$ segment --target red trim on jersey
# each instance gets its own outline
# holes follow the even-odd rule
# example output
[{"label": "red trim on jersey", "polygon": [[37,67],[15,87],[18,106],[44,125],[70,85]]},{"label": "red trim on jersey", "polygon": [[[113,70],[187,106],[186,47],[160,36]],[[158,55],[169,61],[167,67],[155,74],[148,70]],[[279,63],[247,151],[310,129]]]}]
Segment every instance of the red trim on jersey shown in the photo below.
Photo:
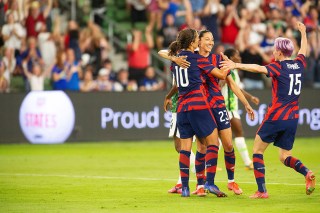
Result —
[{"label": "red trim on jersey", "polygon": [[[280,72],[275,68],[271,66],[268,67],[278,76],[280,75]],[[276,65],[278,64],[272,63]],[[274,74],[271,75],[274,76]],[[280,68],[280,67],[279,66],[279,68]]]}]

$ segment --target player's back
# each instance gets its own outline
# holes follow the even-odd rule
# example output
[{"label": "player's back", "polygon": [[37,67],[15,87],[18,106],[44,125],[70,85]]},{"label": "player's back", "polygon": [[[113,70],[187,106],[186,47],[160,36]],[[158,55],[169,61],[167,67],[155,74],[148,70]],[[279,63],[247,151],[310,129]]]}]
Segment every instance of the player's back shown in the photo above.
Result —
[{"label": "player's back", "polygon": [[298,103],[302,87],[303,77],[303,73],[305,66],[305,57],[302,55],[298,55],[296,59],[292,60],[277,61],[266,66],[269,76],[272,77],[272,104],[269,106],[272,108],[272,112],[270,112],[270,119],[275,120],[282,120],[293,119],[298,118],[298,112],[299,108]]},{"label": "player's back", "polygon": [[[189,51],[181,51],[179,56],[187,56],[186,60],[190,63],[190,68],[185,68],[179,67],[177,64],[173,63],[171,67],[171,71],[172,71],[176,80],[176,84],[178,88],[179,95],[178,108],[178,112],[182,111],[199,110],[208,108],[206,97],[204,95],[203,87],[203,83],[201,78],[201,74],[204,70],[198,66],[199,60],[201,60],[203,57],[197,54],[193,53]],[[208,69],[211,69],[211,66],[208,66]]]}]

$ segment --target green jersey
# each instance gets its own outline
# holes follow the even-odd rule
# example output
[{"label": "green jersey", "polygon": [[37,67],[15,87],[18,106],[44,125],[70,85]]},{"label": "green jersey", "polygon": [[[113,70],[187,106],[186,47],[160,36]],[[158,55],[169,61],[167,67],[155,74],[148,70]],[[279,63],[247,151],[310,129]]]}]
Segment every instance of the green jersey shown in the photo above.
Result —
[{"label": "green jersey", "polygon": [[[221,90],[223,97],[224,95],[225,103],[227,111],[238,111],[238,98],[228,86],[226,83],[222,88]],[[236,69],[232,70],[231,69],[231,74],[232,78],[239,87],[240,82],[240,78]]]},{"label": "green jersey", "polygon": [[177,109],[178,97],[178,93],[174,94],[171,98],[172,104],[171,112],[176,113]]}]

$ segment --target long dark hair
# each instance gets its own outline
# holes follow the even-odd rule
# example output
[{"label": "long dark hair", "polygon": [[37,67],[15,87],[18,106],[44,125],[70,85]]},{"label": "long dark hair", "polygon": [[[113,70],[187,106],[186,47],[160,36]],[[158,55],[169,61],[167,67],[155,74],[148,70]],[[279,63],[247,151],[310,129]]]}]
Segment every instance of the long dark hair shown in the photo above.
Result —
[{"label": "long dark hair", "polygon": [[169,47],[169,56],[172,55],[176,55],[180,49],[187,49],[190,45],[191,43],[195,41],[196,37],[196,30],[192,29],[188,28],[190,29],[185,29],[179,32],[176,41],[172,42]]},{"label": "long dark hair", "polygon": [[199,33],[199,39],[200,39],[205,35],[203,34],[210,33],[212,32],[208,30],[201,30]]},{"label": "long dark hair", "polygon": [[237,50],[232,48],[228,49],[224,51],[224,55],[226,55],[229,59],[234,56],[237,52]]}]

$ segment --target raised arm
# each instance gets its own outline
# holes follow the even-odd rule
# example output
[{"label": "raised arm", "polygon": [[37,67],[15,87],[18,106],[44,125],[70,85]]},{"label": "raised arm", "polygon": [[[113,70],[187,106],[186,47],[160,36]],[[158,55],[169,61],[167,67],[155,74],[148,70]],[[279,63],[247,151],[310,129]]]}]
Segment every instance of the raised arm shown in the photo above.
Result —
[{"label": "raised arm", "polygon": [[236,63],[231,60],[226,56],[222,53],[221,54],[225,60],[221,62],[222,71],[223,70],[234,69],[238,69],[247,71],[255,73],[258,73],[267,74],[268,72],[265,66],[261,66],[256,64],[248,64]]},{"label": "raised arm", "polygon": [[254,114],[253,110],[249,103],[240,89],[234,81],[231,75],[229,75],[226,80],[227,83],[229,87],[239,99],[245,107],[246,110],[249,115],[250,119],[253,120],[255,115]]},{"label": "raised arm", "polygon": [[45,10],[44,9],[43,14],[44,18],[47,18],[49,15],[51,11],[52,7],[52,0],[48,0],[47,3]]},{"label": "raised arm", "polygon": [[24,61],[22,65],[23,71],[23,72],[28,79],[29,79],[33,76],[32,75],[28,70],[27,65],[27,61]]},{"label": "raised arm", "polygon": [[305,56],[307,52],[307,42],[306,27],[303,23],[299,22],[297,22],[297,29],[300,31],[301,35],[301,46],[299,51],[298,54],[303,54]]}]

